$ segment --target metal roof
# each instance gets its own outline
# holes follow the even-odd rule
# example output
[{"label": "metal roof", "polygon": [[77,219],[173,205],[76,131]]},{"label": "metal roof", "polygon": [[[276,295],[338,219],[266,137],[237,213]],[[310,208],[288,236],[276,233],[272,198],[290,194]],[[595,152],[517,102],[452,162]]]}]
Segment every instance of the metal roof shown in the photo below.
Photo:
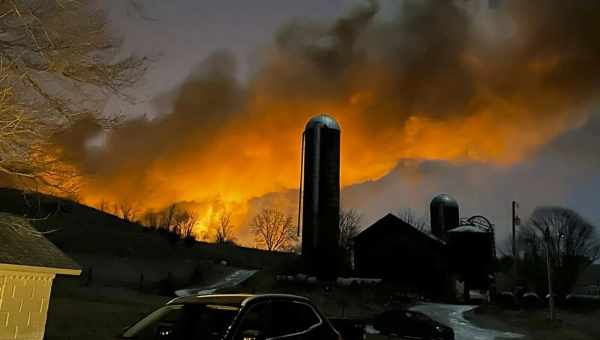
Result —
[{"label": "metal roof", "polygon": [[402,226],[409,227],[420,234],[442,245],[446,245],[446,242],[432,234],[419,229],[396,216],[393,214],[389,213],[374,223],[370,226],[363,230],[356,236],[353,238],[356,240],[363,238],[369,233],[378,228],[384,228],[391,224]]},{"label": "metal roof", "polygon": [[10,214],[0,212],[0,265],[7,265],[25,267],[32,270],[38,270],[34,267],[44,268],[43,271],[64,274],[79,275],[80,271],[79,265],[66,255],[47,239],[33,228],[29,220]]},{"label": "metal roof", "polygon": [[326,127],[330,129],[340,130],[340,126],[339,125],[335,118],[329,115],[325,114],[320,114],[322,115],[315,116],[310,119],[306,125],[305,130],[309,130],[315,128]]},{"label": "metal roof", "polygon": [[441,194],[434,197],[431,202],[431,205],[439,204],[443,204],[447,206],[451,206],[458,207],[458,203],[457,202],[454,198],[447,194]]}]

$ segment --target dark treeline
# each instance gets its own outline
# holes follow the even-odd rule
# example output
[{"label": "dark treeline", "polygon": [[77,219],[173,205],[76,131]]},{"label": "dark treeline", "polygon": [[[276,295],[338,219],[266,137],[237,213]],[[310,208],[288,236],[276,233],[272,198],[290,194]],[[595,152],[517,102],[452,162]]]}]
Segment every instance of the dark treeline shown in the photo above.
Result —
[{"label": "dark treeline", "polygon": [[600,258],[600,239],[593,225],[573,210],[561,207],[537,207],[525,224],[517,230],[517,256],[516,263],[511,254],[512,250],[504,250],[505,255],[499,259],[500,270],[509,272],[515,276],[516,282],[527,290],[535,292],[540,296],[546,296],[548,292],[548,266],[550,267],[554,294],[561,299],[571,293],[581,274],[587,267]]}]

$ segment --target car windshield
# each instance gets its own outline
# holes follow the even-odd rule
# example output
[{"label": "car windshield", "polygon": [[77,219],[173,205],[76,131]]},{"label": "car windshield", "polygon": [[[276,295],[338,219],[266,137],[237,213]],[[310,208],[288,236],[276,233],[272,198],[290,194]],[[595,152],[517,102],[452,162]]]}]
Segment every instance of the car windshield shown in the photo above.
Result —
[{"label": "car windshield", "polygon": [[239,307],[220,305],[186,304],[175,304],[161,307],[139,321],[129,328],[122,334],[121,338],[143,340],[158,339],[181,340],[194,338],[209,339],[221,339],[230,324],[239,311]]}]

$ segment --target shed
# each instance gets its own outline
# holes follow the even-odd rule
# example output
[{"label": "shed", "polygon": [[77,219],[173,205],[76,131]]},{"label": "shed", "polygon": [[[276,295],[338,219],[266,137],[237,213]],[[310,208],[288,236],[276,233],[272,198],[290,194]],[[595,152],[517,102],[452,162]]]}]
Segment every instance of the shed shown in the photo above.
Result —
[{"label": "shed", "polygon": [[44,335],[52,284],[56,275],[80,275],[81,271],[79,266],[42,235],[33,228],[29,220],[6,213],[0,213],[0,340],[11,339],[42,340]]}]

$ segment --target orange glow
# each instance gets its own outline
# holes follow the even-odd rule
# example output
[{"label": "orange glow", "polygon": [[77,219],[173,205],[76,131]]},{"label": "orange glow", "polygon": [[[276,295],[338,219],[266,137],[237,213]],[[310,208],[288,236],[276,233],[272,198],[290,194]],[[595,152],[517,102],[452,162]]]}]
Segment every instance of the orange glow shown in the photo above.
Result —
[{"label": "orange glow", "polygon": [[[417,6],[413,10],[426,11],[437,24],[415,18],[430,16],[409,15],[379,27],[368,22],[377,11],[375,6],[352,12],[329,27],[305,27],[298,23],[286,27],[276,35],[274,46],[265,52],[265,60],[244,86],[237,81],[234,62],[227,54],[217,54],[203,62],[201,68],[192,74],[173,95],[173,109],[154,120],[135,119],[109,133],[104,150],[83,157],[80,167],[88,171],[81,184],[81,193],[85,202],[96,206],[100,201],[118,202],[124,200],[135,202],[143,209],[161,209],[174,202],[189,202],[200,217],[197,230],[205,232],[223,209],[233,211],[233,224],[244,230],[256,210],[257,198],[298,189],[302,130],[311,116],[325,112],[336,117],[341,127],[341,181],[343,186],[377,179],[387,174],[402,160],[442,160],[455,163],[480,162],[499,167],[511,166],[526,159],[555,138],[586,121],[586,110],[597,94],[597,83],[580,74],[597,68],[597,59],[588,54],[589,28],[580,32],[581,40],[571,29],[577,16],[551,12],[552,16],[539,15],[540,6],[536,5],[512,13],[516,37],[492,44],[471,31],[472,22],[453,7],[424,2],[423,8]],[[280,206],[295,216],[296,196],[292,194]],[[561,31],[568,36],[554,39]],[[568,49],[557,42],[568,41]],[[557,24],[570,29],[555,29]]]},{"label": "orange glow", "polygon": [[[119,174],[108,188],[103,181],[95,182],[94,177],[86,178],[82,193],[85,202],[96,206],[103,199],[116,202],[123,199],[135,201],[144,209],[158,209],[176,201],[189,201],[198,202],[193,208],[198,215],[197,234],[205,233],[217,221],[220,210],[234,211],[234,225],[239,226],[248,222],[249,200],[269,193],[298,188],[301,134],[305,123],[314,113],[328,112],[338,119],[342,128],[342,162],[341,177],[343,186],[379,178],[389,172],[401,159],[423,159],[462,162],[474,161],[490,163],[499,166],[511,166],[573,125],[573,116],[557,115],[543,121],[523,109],[512,107],[500,100],[488,100],[495,105],[470,115],[440,120],[418,114],[408,115],[403,124],[384,126],[376,131],[368,127],[369,116],[362,113],[363,105],[369,105],[369,92],[362,92],[337,105],[333,103],[282,103],[263,97],[253,105],[251,111],[263,114],[248,114],[241,119],[231,121],[208,141],[204,149],[183,148],[175,154],[164,154],[144,172],[144,183],[153,183],[153,190],[121,191],[121,185],[135,178],[135,172]],[[295,202],[288,202],[285,208],[294,216]]]}]

